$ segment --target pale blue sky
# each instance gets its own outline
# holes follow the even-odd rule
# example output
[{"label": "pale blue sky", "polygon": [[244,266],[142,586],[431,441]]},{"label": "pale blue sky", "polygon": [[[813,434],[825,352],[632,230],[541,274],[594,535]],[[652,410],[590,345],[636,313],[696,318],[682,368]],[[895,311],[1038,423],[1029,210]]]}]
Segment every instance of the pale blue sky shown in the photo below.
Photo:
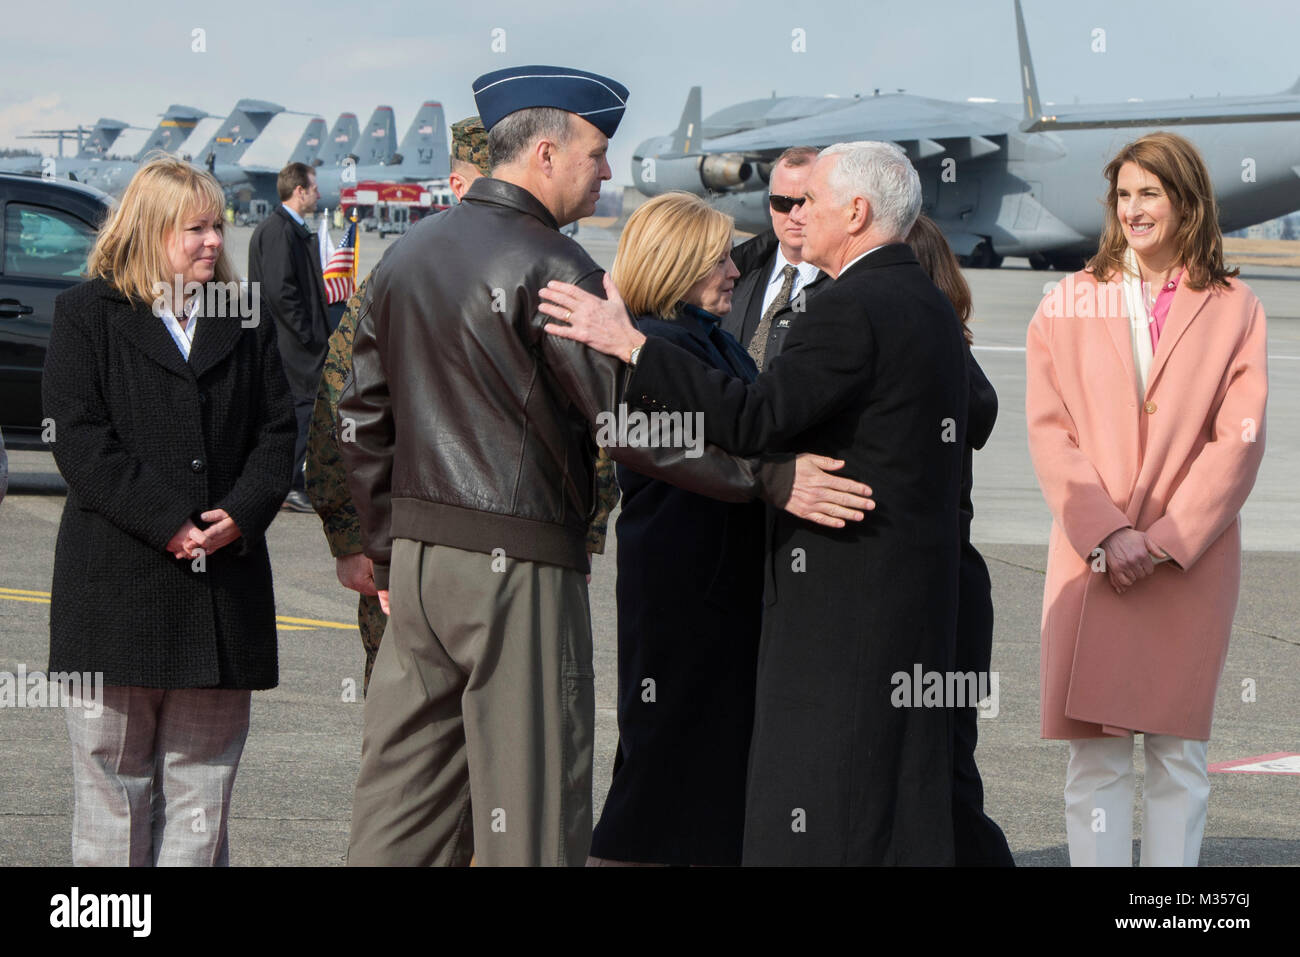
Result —
[{"label": "pale blue sky", "polygon": [[[906,3],[855,0],[811,0],[795,4],[750,0],[666,0],[626,6],[582,0],[529,4],[488,0],[454,4],[390,0],[282,4],[236,0],[206,6],[141,0],[123,8],[103,2],[51,2],[5,11],[6,85],[0,93],[0,146],[34,145],[14,138],[32,128],[87,124],[104,115],[151,129],[167,104],[179,101],[222,117],[241,96],[267,99],[332,121],[344,109],[357,113],[362,124],[378,102],[393,106],[400,139],[422,99],[442,101],[449,122],[475,112],[469,86],[477,75],[512,64],[552,63],[606,73],[630,87],[629,109],[610,151],[616,182],[627,182],[630,151],[646,137],[672,131],[690,85],[702,84],[705,114],[737,101],[777,94],[866,94],[876,87],[948,99],[982,96],[1019,102],[1012,0],[912,0]],[[1292,0],[1245,0],[1231,7],[1202,0],[1093,0],[1087,3],[1023,0],[1041,97],[1062,103],[1280,92],[1300,77],[1300,6]],[[280,116],[244,159],[277,166],[296,140],[307,118]],[[114,151],[133,152],[147,134],[126,133]],[[206,30],[206,53],[191,52],[193,29]],[[806,53],[792,52],[792,30],[806,35]],[[1094,52],[1093,30],[1105,29],[1105,52]],[[504,30],[505,52],[493,52],[493,30]],[[213,127],[202,124],[196,137],[205,139]]]}]

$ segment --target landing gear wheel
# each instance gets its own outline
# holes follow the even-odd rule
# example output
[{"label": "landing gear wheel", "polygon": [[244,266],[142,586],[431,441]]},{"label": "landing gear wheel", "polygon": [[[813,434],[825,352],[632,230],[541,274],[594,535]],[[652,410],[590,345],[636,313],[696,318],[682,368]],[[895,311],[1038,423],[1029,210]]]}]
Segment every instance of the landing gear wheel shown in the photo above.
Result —
[{"label": "landing gear wheel", "polygon": [[988,240],[984,240],[974,247],[970,254],[959,259],[961,264],[970,268],[999,268],[1003,262],[1003,257],[994,252],[991,244]]}]

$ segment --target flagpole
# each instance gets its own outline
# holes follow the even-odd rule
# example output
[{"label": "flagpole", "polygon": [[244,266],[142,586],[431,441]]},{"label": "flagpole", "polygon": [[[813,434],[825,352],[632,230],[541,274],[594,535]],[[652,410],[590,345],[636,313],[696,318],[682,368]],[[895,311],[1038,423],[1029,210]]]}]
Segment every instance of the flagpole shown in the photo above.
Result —
[{"label": "flagpole", "polygon": [[354,242],[352,272],[353,288],[355,292],[359,258],[359,250],[360,230],[355,227],[358,221],[357,212],[357,207],[354,205],[351,211],[351,220],[354,230]]}]

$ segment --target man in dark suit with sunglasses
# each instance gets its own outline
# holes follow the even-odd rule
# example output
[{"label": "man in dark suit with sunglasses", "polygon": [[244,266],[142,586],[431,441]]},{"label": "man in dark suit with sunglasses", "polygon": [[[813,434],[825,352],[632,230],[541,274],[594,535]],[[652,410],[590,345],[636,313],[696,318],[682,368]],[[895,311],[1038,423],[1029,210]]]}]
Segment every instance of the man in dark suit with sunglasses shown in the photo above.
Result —
[{"label": "man in dark suit with sunglasses", "polygon": [[736,281],[731,312],[723,319],[723,328],[734,336],[749,352],[763,371],[779,353],[791,324],[824,283],[825,274],[802,258],[803,230],[791,218],[792,211],[802,201],[805,185],[819,150],[811,147],[791,147],[774,164],[769,183],[769,210],[773,228],[734,249],[733,259],[741,275]]}]

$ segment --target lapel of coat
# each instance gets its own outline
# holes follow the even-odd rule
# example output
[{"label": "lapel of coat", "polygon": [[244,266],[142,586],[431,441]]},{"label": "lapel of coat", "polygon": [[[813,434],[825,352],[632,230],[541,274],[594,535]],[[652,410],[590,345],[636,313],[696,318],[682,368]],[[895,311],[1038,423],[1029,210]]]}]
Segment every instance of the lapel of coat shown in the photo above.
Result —
[{"label": "lapel of coat", "polygon": [[1211,292],[1209,286],[1199,291],[1190,289],[1184,282],[1179,282],[1152,360],[1147,379],[1147,395],[1150,395],[1171,352],[1175,348],[1183,334],[1209,300]]},{"label": "lapel of coat", "polygon": [[765,261],[763,267],[743,276],[738,284],[745,283],[740,302],[735,302],[733,297],[733,309],[741,319],[740,333],[734,336],[744,346],[752,338],[761,317],[761,305],[771,263],[770,259]]},{"label": "lapel of coat", "polygon": [[[1125,381],[1131,383],[1134,394],[1138,388],[1137,370],[1134,361],[1129,316],[1121,284],[1096,282],[1093,297],[1093,315],[1103,323],[1116,350],[1125,373]],[[1112,310],[1109,305],[1114,302],[1118,302],[1118,309]],[[1070,308],[1077,308],[1078,296]],[[1111,315],[1113,311],[1117,311],[1119,316]]]},{"label": "lapel of coat", "polygon": [[191,348],[189,366],[196,378],[201,376],[216,365],[230,353],[237,343],[243,330],[240,317],[237,315],[200,317]]},{"label": "lapel of coat", "polygon": [[184,378],[190,378],[192,373],[174,340],[170,336],[161,318],[155,315],[149,303],[134,305],[113,290],[106,294],[113,304],[112,323],[122,336],[144,355],[169,371]]}]

